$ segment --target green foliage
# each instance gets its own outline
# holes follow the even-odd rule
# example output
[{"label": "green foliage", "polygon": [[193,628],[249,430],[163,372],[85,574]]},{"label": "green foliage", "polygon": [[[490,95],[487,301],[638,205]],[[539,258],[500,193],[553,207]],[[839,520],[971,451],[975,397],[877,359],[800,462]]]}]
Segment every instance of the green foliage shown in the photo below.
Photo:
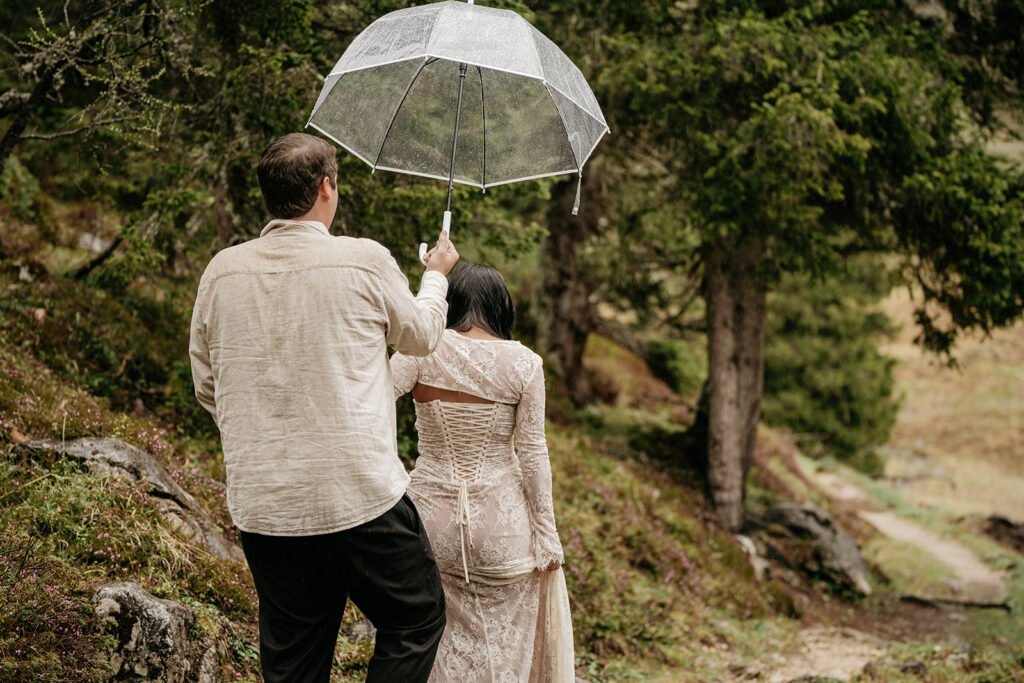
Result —
[{"label": "green foliage", "polygon": [[[616,678],[616,672],[628,679],[644,678],[636,667],[640,661],[659,664],[683,680],[718,680],[722,675],[700,670],[701,664],[690,648],[705,642],[730,642],[729,621],[736,618],[748,625],[774,611],[787,609],[787,599],[774,587],[753,581],[748,559],[740,547],[720,531],[699,521],[699,493],[678,484],[673,478],[633,464],[633,459],[617,460],[601,453],[618,450],[619,429],[587,437],[575,426],[562,428],[549,425],[556,514],[565,553],[565,574],[572,603],[578,662],[597,680]],[[759,646],[754,637],[751,643],[733,642],[734,647]]]},{"label": "green foliage", "polygon": [[685,395],[692,395],[699,391],[706,378],[707,370],[706,359],[687,342],[673,339],[654,339],[648,342],[646,349],[646,360],[652,372],[680,394]]},{"label": "green foliage", "polygon": [[416,416],[411,393],[399,398],[396,408],[396,420],[398,451],[399,455],[409,468],[413,465],[418,455],[418,437],[415,427]]},{"label": "green foliage", "polygon": [[124,440],[163,459],[168,458],[173,450],[166,428],[157,428],[123,413],[110,412],[102,399],[97,399],[82,389],[62,382],[46,367],[37,362],[26,362],[18,350],[3,343],[0,351],[0,443],[7,443],[25,437],[66,439],[84,436],[113,436]]},{"label": "green foliage", "polygon": [[37,204],[39,200],[40,184],[27,168],[14,157],[0,172],[0,198],[15,217],[24,220],[29,220],[35,217]]},{"label": "green foliage", "polygon": [[[195,403],[187,355],[187,331],[190,311],[184,308],[193,288],[174,290],[135,278],[116,297],[93,285],[96,280],[109,285],[116,274],[135,265],[117,261],[100,271],[93,280],[82,282],[60,279],[8,285],[0,301],[0,329],[12,347],[3,347],[4,355],[15,355],[18,349],[34,348],[35,356],[63,382],[86,389],[91,394],[109,399],[115,408],[126,410],[149,409],[190,436],[213,435],[214,427],[206,412]],[[50,428],[45,424],[29,422],[18,428],[28,434],[39,435]],[[49,404],[58,405],[64,396],[46,398]],[[62,394],[73,390],[63,387],[54,390]],[[142,251],[136,251],[125,259],[136,258]],[[83,414],[69,409],[68,415]]]},{"label": "green foliage", "polygon": [[[995,129],[1002,125],[990,113],[999,101],[1016,101],[1019,85],[1020,42],[1004,22],[1020,17],[1019,3],[996,1],[977,6],[948,2],[952,27],[894,4],[720,2],[658,10],[644,5],[645,16],[622,11],[631,23],[603,36],[604,63],[594,79],[612,127],[629,133],[609,140],[613,174],[638,175],[646,180],[647,190],[630,188],[629,199],[609,201],[614,233],[643,235],[638,257],[651,267],[637,267],[637,254],[611,248],[601,253],[618,260],[652,292],[671,287],[683,292],[699,275],[691,256],[720,243],[730,253],[752,238],[763,244],[762,287],[772,287],[785,272],[820,274],[841,271],[846,254],[863,250],[897,251],[908,257],[905,279],[920,283],[922,344],[948,354],[958,329],[1003,326],[1020,317],[1024,240],[1021,231],[1022,170],[986,155],[970,118],[976,114]],[[634,308],[642,321],[650,307],[665,313],[666,301],[634,284],[623,310]],[[697,240],[689,258],[671,254],[674,245]],[[952,315],[950,324],[937,326],[932,304]],[[675,225],[653,219],[658,215],[676,215]],[[620,236],[607,244],[626,243]]]},{"label": "green foliage", "polygon": [[[960,73],[953,76],[964,84],[965,96],[979,122],[985,125],[998,125],[994,119],[1009,110],[1019,110],[1024,100],[1024,90],[1021,86],[1024,75],[1024,43],[1021,39],[1019,29],[1024,23],[1024,7],[1019,0],[986,0],[980,3],[969,0],[948,0],[942,3],[942,18],[932,20],[949,32],[944,34],[950,46],[940,54],[936,54],[937,60],[948,61],[950,52],[959,56]],[[947,21],[950,30],[940,25]]]},{"label": "green foliage", "polygon": [[[95,653],[108,643],[97,629],[91,606],[92,591],[102,582],[131,580],[160,596],[184,601],[202,613],[251,623],[255,617],[255,593],[244,565],[219,559],[182,537],[161,514],[160,503],[123,479],[97,477],[68,460],[34,461],[12,457],[8,444],[29,435],[41,438],[69,439],[80,436],[114,436],[151,453],[167,465],[174,479],[202,502],[229,537],[237,534],[228,517],[223,484],[202,474],[195,465],[182,469],[174,464],[181,447],[168,429],[141,418],[110,411],[106,402],[60,380],[46,367],[4,342],[0,349],[0,473],[0,671],[4,680],[105,681],[108,675],[95,667]],[[235,659],[239,671],[251,671],[254,663]]]},{"label": "green foliage", "polygon": [[905,227],[900,236],[908,251],[918,257],[907,262],[908,276],[923,290],[925,300],[939,303],[949,320],[922,305],[915,316],[922,330],[920,340],[928,348],[950,354],[959,330],[976,328],[986,332],[1008,325],[1019,319],[1024,306],[1024,172],[986,154],[979,143],[958,150],[905,179],[901,191],[905,198],[896,217]]},{"label": "green foliage", "polygon": [[885,314],[869,309],[888,291],[888,279],[879,267],[853,267],[847,276],[814,281],[787,276],[770,299],[762,415],[767,423],[788,427],[804,452],[814,455],[831,454],[868,473],[881,474],[884,464],[873,450],[887,442],[897,416],[898,402],[893,398],[895,361],[878,353],[877,344],[895,331]]},{"label": "green foliage", "polygon": [[[0,119],[11,120],[0,138],[0,170],[17,144],[23,140],[57,140],[108,127],[117,132],[122,145],[145,146],[147,137],[159,135],[168,114],[180,108],[163,93],[162,80],[180,45],[192,7],[187,0],[158,3],[129,2],[107,3],[93,0],[40,7],[22,5],[14,23],[17,41],[10,41],[2,62],[17,64],[12,85],[0,107]],[[29,128],[31,122],[43,130]]]},{"label": "green foliage", "polygon": [[301,50],[307,47],[311,38],[311,26],[314,4],[311,0],[258,0],[241,5],[230,0],[212,0],[205,4],[204,12],[219,43],[225,50],[234,51],[244,44],[263,43],[277,47],[283,42]]},{"label": "green foliage", "polygon": [[[560,0],[539,7],[512,0],[495,3],[526,15],[566,50],[591,80],[614,132],[588,166],[604,183],[583,201],[600,203],[600,236],[576,247],[594,286],[590,300],[612,304],[634,330],[658,336],[648,349],[655,368],[675,389],[691,394],[702,377],[703,360],[681,342],[704,312],[699,304],[702,251],[712,242],[756,235],[767,245],[763,284],[781,287],[772,302],[764,415],[864,469],[878,468],[870,453],[892,426],[891,364],[872,350],[885,328],[858,287],[870,276],[832,277],[856,251],[898,252],[906,257],[902,274],[950,315],[950,325],[922,304],[923,343],[948,351],[960,327],[991,329],[1015,320],[1021,308],[1021,172],[985,157],[973,123],[997,126],[995,112],[1021,72],[1018,0],[944,3],[956,30],[913,16],[900,3],[594,3]],[[187,351],[187,325],[198,276],[215,250],[256,235],[265,217],[254,175],[255,160],[269,139],[302,128],[325,74],[355,34],[380,14],[412,4],[406,0],[314,4],[308,1],[71,3],[72,24],[81,6],[111,10],[71,35],[56,0],[40,0],[41,15],[30,5],[2,4],[0,18],[18,47],[0,46],[0,90],[5,105],[29,94],[56,64],[62,77],[22,132],[45,135],[108,122],[79,136],[22,140],[0,175],[0,337],[0,444],[31,436],[116,435],[157,455],[230,533],[215,426],[193,398]],[[611,676],[640,660],[690,666],[679,645],[723,637],[707,605],[735,619],[788,609],[773,589],[759,591],[737,546],[704,525],[689,492],[598,453],[683,449],[677,424],[625,431],[609,425],[591,441],[554,431],[557,500],[582,662],[593,674]],[[68,464],[7,461],[0,476],[0,678],[90,678],[84,653],[100,643],[89,629],[88,597],[92,582],[126,576],[209,613],[253,624],[251,587],[244,572],[196,553],[160,519],[151,500],[123,483],[95,479]],[[375,238],[390,247],[416,287],[415,245],[437,234],[444,185],[369,169],[340,151],[338,233]],[[521,301],[528,301],[552,181],[542,180],[479,193],[457,189],[454,233],[465,256],[500,266]],[[121,238],[113,254],[81,280],[69,278],[89,256],[75,246],[83,232]],[[399,408],[399,446],[406,461],[415,458],[414,418],[408,399]],[[336,667],[343,676],[364,671],[366,643],[344,647]],[[251,631],[230,639],[238,669],[255,670]],[[30,552],[37,579],[10,569],[32,535],[42,535]],[[519,329],[532,336],[535,323],[521,305]],[[0,125],[8,131],[17,111],[0,108]],[[811,284],[787,271],[824,276]],[[73,217],[91,207],[100,219]],[[86,60],[75,62],[75,46],[84,46]]]}]

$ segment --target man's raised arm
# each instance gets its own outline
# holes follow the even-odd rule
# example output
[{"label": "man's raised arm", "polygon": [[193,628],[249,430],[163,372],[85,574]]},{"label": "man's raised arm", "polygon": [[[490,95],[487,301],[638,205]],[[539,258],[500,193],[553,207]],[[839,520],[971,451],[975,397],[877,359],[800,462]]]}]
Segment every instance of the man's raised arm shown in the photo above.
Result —
[{"label": "man's raised arm", "polygon": [[437,244],[427,255],[427,268],[423,275],[419,292],[414,298],[410,292],[407,278],[403,275],[394,259],[389,255],[380,277],[388,320],[387,343],[402,353],[413,356],[428,356],[435,348],[445,327],[448,306],[445,298],[448,286],[447,275],[460,256],[446,233],[442,232]]}]

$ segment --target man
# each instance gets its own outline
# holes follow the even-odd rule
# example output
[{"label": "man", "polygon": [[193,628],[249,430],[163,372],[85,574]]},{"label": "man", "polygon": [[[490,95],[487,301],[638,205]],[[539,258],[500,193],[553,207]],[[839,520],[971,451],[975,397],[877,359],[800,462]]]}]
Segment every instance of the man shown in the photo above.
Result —
[{"label": "man", "polygon": [[387,250],[372,240],[330,236],[328,231],[338,204],[336,151],[322,139],[295,133],[271,142],[258,163],[259,184],[272,219],[256,239],[218,252],[201,278],[192,319],[190,353],[197,398],[213,415],[220,430],[227,475],[227,501],[258,591],[262,670],[266,681],[328,681],[343,610],[349,596],[378,629],[368,676],[369,681],[426,681],[445,625],[443,593],[436,564],[416,509],[404,493],[409,479],[397,455],[394,396],[386,346],[420,357],[433,351],[445,326],[447,274],[459,257],[444,232],[430,255],[418,297],[410,294],[408,282]]}]

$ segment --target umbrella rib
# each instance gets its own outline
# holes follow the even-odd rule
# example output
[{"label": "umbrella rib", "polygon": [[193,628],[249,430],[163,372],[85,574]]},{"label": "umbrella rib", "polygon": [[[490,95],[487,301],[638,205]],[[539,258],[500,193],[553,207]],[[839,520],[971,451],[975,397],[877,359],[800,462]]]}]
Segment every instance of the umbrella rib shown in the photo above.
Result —
[{"label": "umbrella rib", "polygon": [[372,170],[375,171],[379,162],[382,152],[384,146],[401,108],[418,77],[426,65],[436,60],[436,58],[430,59],[429,57],[424,59],[411,78],[403,96],[395,109],[395,110],[380,144],[374,163],[372,165]]},{"label": "umbrella rib", "polygon": [[465,77],[467,67],[467,63],[459,63],[459,85],[458,98],[452,144],[451,161],[449,175],[446,212],[450,210],[452,193],[454,182],[454,169],[457,147],[457,140],[460,122],[461,110]]},{"label": "umbrella rib", "polygon": [[484,93],[484,85],[482,73],[482,69],[477,64],[476,68],[480,79],[481,99],[482,125],[483,134],[482,155],[482,174],[481,185],[486,187],[486,129],[486,113]]},{"label": "umbrella rib", "polygon": [[561,124],[566,135],[566,141],[570,148],[570,152],[572,153],[574,162],[576,164],[578,174],[582,174],[582,168],[576,156],[575,150],[573,148],[566,125],[561,112],[555,100],[548,87],[547,81],[544,81],[545,91],[547,92]]}]

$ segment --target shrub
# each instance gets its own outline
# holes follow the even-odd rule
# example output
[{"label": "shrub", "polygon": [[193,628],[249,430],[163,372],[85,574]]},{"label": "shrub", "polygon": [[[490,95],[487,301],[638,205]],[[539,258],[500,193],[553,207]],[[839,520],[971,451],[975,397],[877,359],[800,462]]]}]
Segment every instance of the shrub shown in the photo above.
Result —
[{"label": "shrub", "polygon": [[67,566],[40,553],[40,541],[25,537],[3,536],[0,540],[0,680],[67,681],[97,681],[106,679],[105,672],[97,670],[92,661],[96,651],[103,647],[104,638],[91,631],[92,616],[88,601],[83,599],[82,582]]},{"label": "shrub", "polygon": [[765,422],[791,429],[800,448],[811,455],[831,454],[868,473],[880,473],[885,464],[873,450],[887,441],[897,416],[898,402],[893,396],[895,360],[880,355],[876,345],[895,330],[886,316],[869,308],[887,292],[888,286],[881,272],[869,266],[860,266],[844,277],[812,283],[788,277],[770,299],[765,356],[765,379],[762,412]]},{"label": "shrub", "polygon": [[40,186],[38,181],[25,166],[21,164],[17,157],[11,156],[0,173],[0,197],[15,216],[21,219],[26,220],[33,218],[40,191]]},{"label": "shrub", "polygon": [[655,339],[648,342],[646,350],[646,360],[653,374],[684,396],[692,395],[699,391],[707,376],[707,363],[703,353],[694,350],[689,343],[680,340],[668,339]]}]

